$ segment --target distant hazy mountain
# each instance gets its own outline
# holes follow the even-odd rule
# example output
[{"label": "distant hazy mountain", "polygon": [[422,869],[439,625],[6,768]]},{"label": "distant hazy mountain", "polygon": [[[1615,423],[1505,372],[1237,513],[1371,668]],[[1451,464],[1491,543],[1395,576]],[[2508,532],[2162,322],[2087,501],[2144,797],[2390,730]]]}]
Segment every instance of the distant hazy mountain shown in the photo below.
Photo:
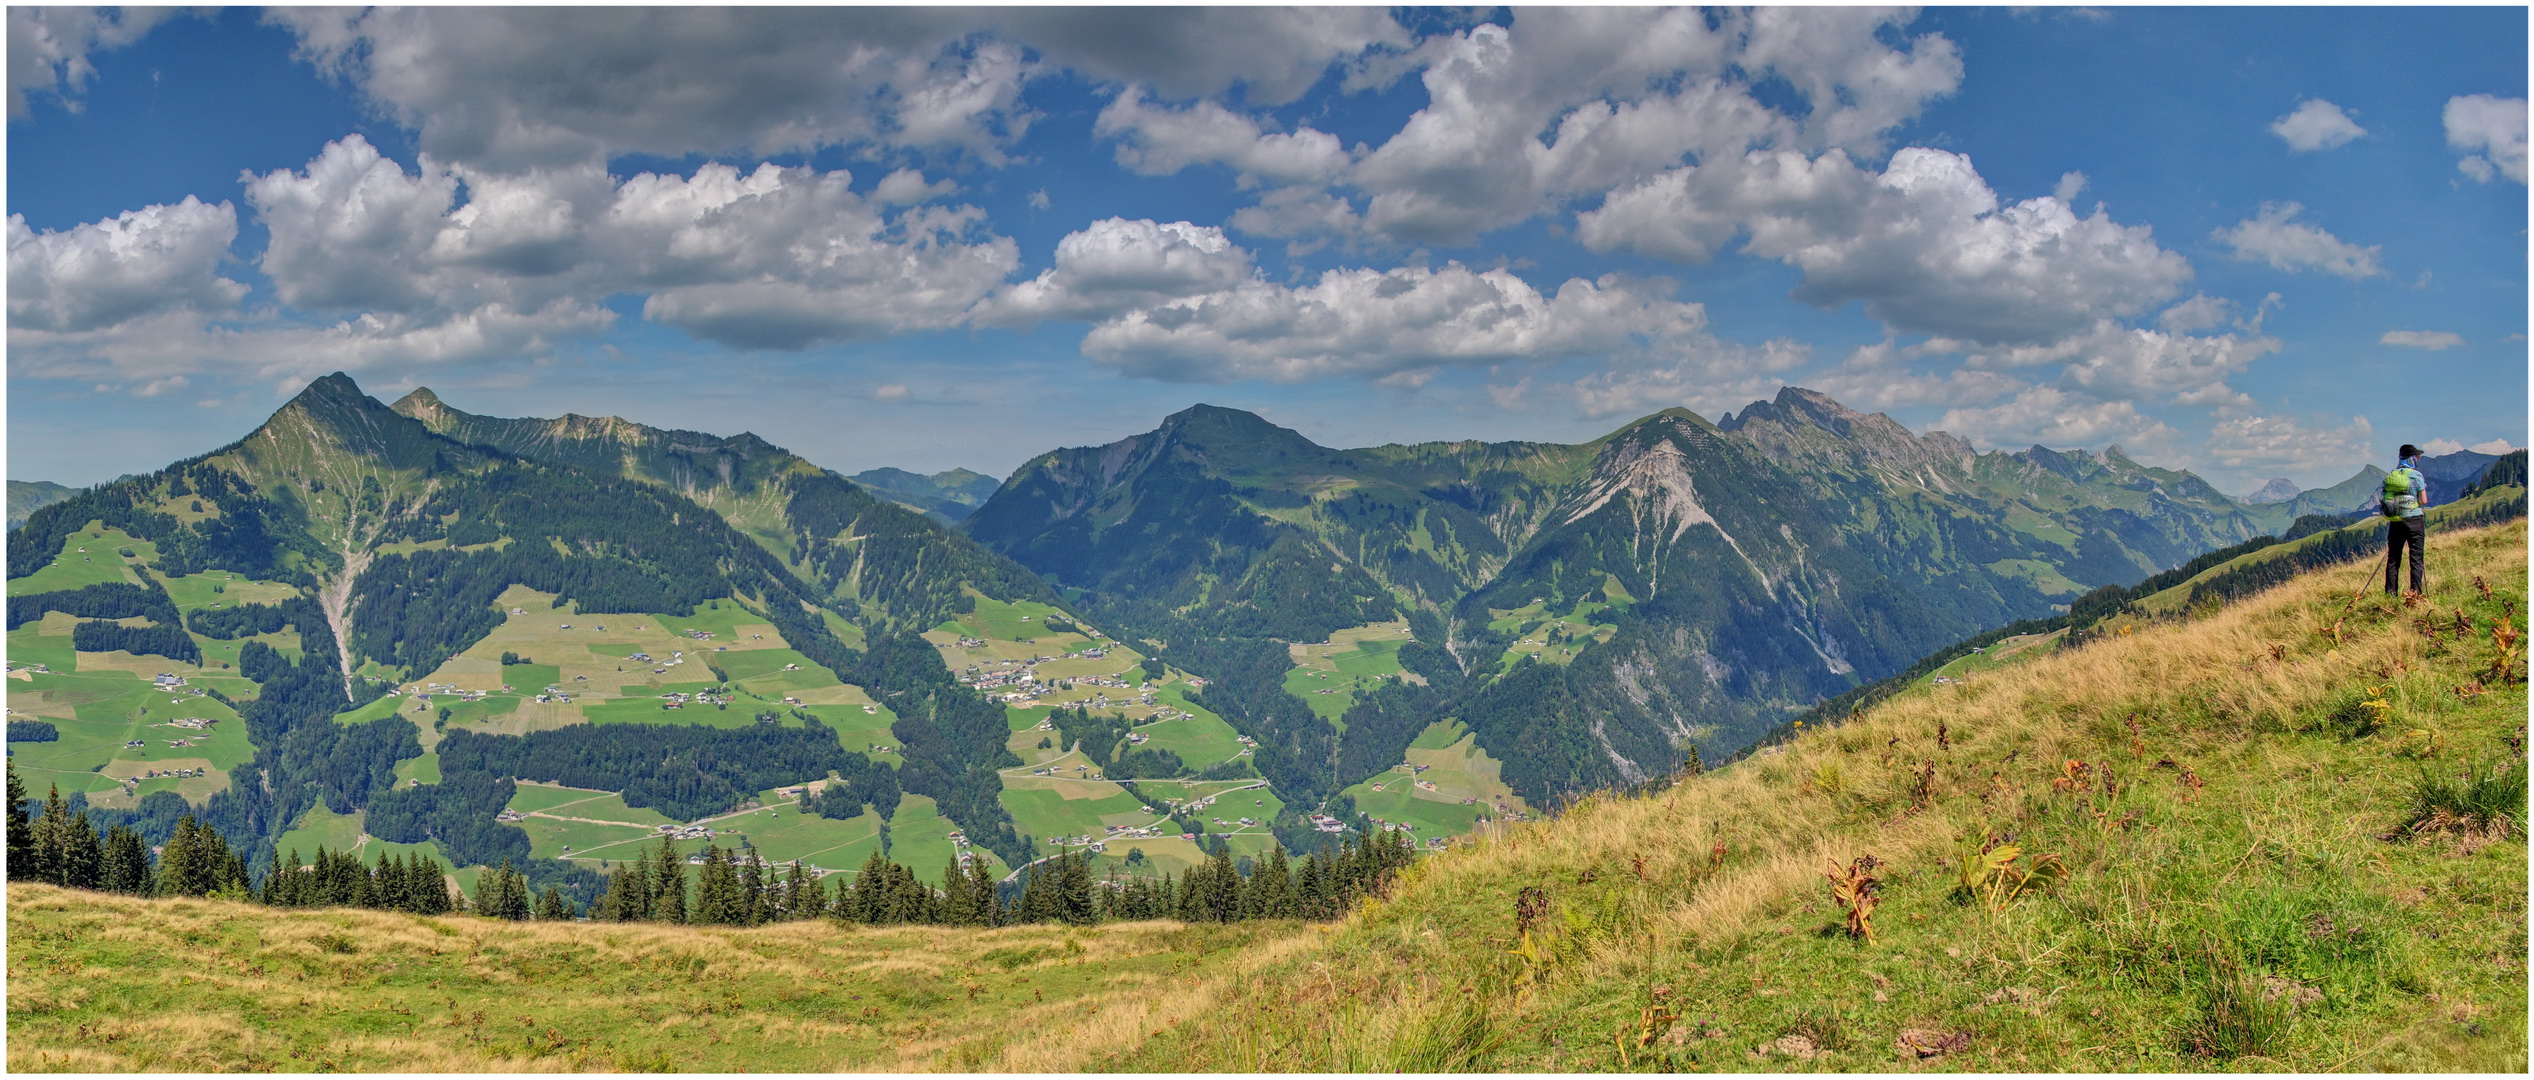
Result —
[{"label": "distant hazy mountain", "polygon": [[[2243,508],[2192,474],[2140,466],[2118,450],[1980,452],[1942,432],[1916,436],[1885,416],[1859,414],[1818,393],[1792,388],[1718,422],[1670,409],[1583,445],[1458,442],[1332,450],[1245,412],[1202,405],[1169,417],[1152,433],[1034,457],[962,524],[970,535],[1049,577],[1099,619],[1166,645],[1166,660],[1216,680],[1208,700],[1262,743],[1258,765],[1284,792],[1312,774],[1339,786],[1390,766],[1424,722],[1453,715],[1469,724],[1517,792],[1534,799],[1662,772],[1696,744],[1709,758],[1738,749],[1788,710],[1901,667],[1939,644],[2060,605],[2093,586],[2127,582],[2262,532]],[[1281,689],[1285,642],[1320,641],[1333,629],[1406,616],[1423,651],[1402,659],[1424,684],[1363,700],[1333,726]]]},{"label": "distant hazy mountain", "polygon": [[955,522],[965,517],[992,495],[1000,485],[1000,480],[963,468],[956,468],[927,476],[900,469],[883,467],[855,474],[849,478],[865,488],[908,506],[937,516],[945,522]]},{"label": "distant hazy mountain", "polygon": [[2259,488],[2238,500],[2248,505],[2284,502],[2295,498],[2301,491],[2290,479],[2283,477],[2270,479]]},{"label": "distant hazy mountain", "polygon": [[29,515],[39,508],[68,498],[79,490],[47,481],[25,481],[9,480],[7,487],[6,527],[13,530],[23,524]]}]

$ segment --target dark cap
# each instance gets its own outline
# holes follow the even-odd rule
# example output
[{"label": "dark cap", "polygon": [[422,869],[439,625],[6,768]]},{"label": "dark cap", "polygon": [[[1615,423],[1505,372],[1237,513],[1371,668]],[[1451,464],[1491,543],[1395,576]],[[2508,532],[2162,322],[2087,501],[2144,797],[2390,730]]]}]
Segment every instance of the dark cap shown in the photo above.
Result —
[{"label": "dark cap", "polygon": [[2401,446],[2398,453],[2398,458],[2409,458],[2419,456],[2421,452],[2420,448],[2414,445],[2405,443]]}]

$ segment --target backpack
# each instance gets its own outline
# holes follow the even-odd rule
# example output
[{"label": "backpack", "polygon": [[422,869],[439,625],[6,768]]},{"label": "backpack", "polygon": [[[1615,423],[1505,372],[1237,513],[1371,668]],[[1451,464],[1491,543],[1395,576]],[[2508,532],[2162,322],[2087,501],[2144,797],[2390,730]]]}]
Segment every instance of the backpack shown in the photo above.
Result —
[{"label": "backpack", "polygon": [[2379,510],[2382,516],[2388,518],[2399,518],[2407,516],[2418,507],[2418,500],[2410,475],[2411,471],[2406,467],[2387,472],[2384,476]]}]

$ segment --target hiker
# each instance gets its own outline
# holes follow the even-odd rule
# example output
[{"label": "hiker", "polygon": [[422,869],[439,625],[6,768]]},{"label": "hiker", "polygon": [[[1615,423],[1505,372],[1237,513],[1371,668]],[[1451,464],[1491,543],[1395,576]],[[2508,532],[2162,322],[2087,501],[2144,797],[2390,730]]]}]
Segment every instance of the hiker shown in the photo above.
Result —
[{"label": "hiker", "polygon": [[2428,498],[2426,479],[2416,466],[2421,450],[2417,446],[2405,444],[2400,447],[2397,468],[2386,474],[2383,481],[2380,512],[2388,521],[2385,572],[2385,592],[2389,597],[2397,593],[2400,567],[2406,545],[2409,552],[2409,583],[2411,593],[2424,593],[2424,558],[2425,514]]}]

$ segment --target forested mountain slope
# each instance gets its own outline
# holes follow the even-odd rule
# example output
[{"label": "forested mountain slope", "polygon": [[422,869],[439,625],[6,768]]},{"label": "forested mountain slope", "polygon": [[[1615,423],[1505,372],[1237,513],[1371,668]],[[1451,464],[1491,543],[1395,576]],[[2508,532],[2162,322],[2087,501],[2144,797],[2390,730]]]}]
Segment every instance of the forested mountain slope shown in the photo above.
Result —
[{"label": "forested mountain slope", "polygon": [[[519,828],[498,821],[520,781],[602,777],[630,812],[666,810],[684,821],[761,798],[766,787],[843,778],[869,799],[825,804],[848,819],[875,805],[883,828],[901,790],[918,796],[1008,864],[1029,858],[1000,797],[998,769],[1011,764],[1004,711],[952,677],[918,633],[987,599],[1047,597],[1035,576],[912,513],[754,439],[658,432],[619,421],[496,421],[459,414],[419,391],[403,404],[481,442],[461,441],[379,403],[339,373],[316,381],[242,441],[154,473],[91,489],[35,512],[9,545],[11,658],[31,668],[11,684],[13,709],[55,718],[67,734],[37,772],[157,844],[190,812],[260,865],[286,834],[352,815],[384,842],[431,845],[458,867],[514,862],[588,900],[596,875],[538,854]],[[546,618],[543,641],[611,615],[663,642],[712,640],[708,626],[755,625],[758,637],[714,648],[779,648],[795,660],[772,681],[729,658],[764,693],[755,731],[702,721],[676,729],[614,726],[635,698],[660,700],[658,724],[681,720],[671,706],[729,702],[738,689],[720,666],[678,684],[631,643],[544,644],[544,663],[478,647],[497,631]],[[215,735],[166,740],[154,706]],[[810,756],[764,757],[766,739],[824,741]],[[754,510],[774,515],[754,538],[732,526]],[[198,700],[148,698],[150,676]],[[886,743],[890,758],[876,763],[857,749]],[[599,684],[563,678],[565,668],[601,675]],[[799,767],[775,776],[759,766],[778,759]],[[869,733],[848,750],[841,726]],[[501,750],[526,739],[544,750]]]},{"label": "forested mountain slope", "polygon": [[[2252,516],[2192,474],[2139,465],[2115,449],[1981,454],[1942,432],[1922,436],[1809,391],[1789,388],[1717,423],[1672,409],[1582,445],[1458,442],[1335,451],[1241,411],[1201,406],[1170,416],[1155,431],[1102,446],[1054,451],[1027,462],[961,526],[979,541],[1048,576],[1086,610],[1163,648],[1167,661],[1215,681],[1207,699],[1263,744],[1259,767],[1286,784],[1320,774],[1341,787],[1398,764],[1400,753],[1438,716],[1466,723],[1517,794],[1538,801],[1665,772],[1694,747],[1710,758],[1739,749],[1781,717],[1981,629],[2045,613],[2096,585],[2126,583],[2258,533]],[[1284,681],[1286,647],[1385,620],[1403,620],[1415,639],[1398,654],[1407,676],[1324,718],[1301,708]]]},{"label": "forested mountain slope", "polygon": [[666,488],[715,511],[777,557],[841,609],[880,623],[922,630],[966,609],[964,589],[1008,600],[1052,600],[1038,577],[979,547],[955,531],[749,434],[725,437],[690,431],[669,431],[614,418],[505,419],[462,413],[424,387],[404,396],[392,408],[456,440],[495,448],[525,459]]},{"label": "forested mountain slope", "polygon": [[[978,929],[801,921],[752,928],[554,923],[122,897],[11,883],[11,1068],[242,1070],[314,1062],[333,1068],[462,1070],[744,1068],[1020,1071],[2199,1071],[2522,1072],[2526,1066],[2524,524],[2450,530],[2425,605],[2376,598],[2371,565],[2340,564],[2225,603],[1894,700],[1732,766],[1574,805],[1558,820],[1504,827],[1417,865],[1342,923],[1132,921]],[[365,1009],[323,1008],[340,988],[356,989]],[[173,1025],[222,1038],[150,1038]],[[535,1019],[504,1035],[499,1016]]]}]

